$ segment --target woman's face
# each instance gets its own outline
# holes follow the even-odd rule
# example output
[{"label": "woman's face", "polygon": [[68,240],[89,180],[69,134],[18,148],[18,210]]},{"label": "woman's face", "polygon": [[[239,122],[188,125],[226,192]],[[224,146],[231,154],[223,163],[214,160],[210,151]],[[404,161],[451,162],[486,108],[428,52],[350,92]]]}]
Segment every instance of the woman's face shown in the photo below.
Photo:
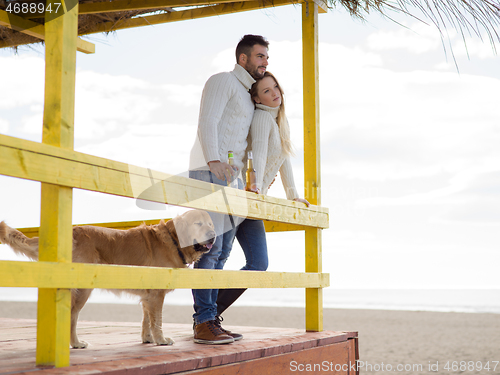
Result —
[{"label": "woman's face", "polygon": [[282,103],[281,93],[278,86],[276,82],[272,77],[266,76],[257,83],[257,93],[253,100],[257,103],[265,105],[269,107],[277,107]]}]

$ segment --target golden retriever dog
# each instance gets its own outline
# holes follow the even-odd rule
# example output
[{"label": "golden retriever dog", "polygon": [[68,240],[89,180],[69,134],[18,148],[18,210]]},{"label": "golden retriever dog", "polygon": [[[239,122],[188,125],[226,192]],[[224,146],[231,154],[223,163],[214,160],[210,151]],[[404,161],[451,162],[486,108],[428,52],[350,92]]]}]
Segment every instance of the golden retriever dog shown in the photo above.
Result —
[{"label": "golden retriever dog", "polygon": [[[207,212],[199,210],[191,210],[171,220],[150,226],[143,225],[127,230],[121,230],[92,226],[77,226],[73,228],[73,262],[84,263],[129,265],[159,267],[182,268],[199,260],[203,254],[210,250],[216,238],[212,221]],[[143,308],[142,337],[143,343],[155,343],[159,345],[170,345],[174,343],[172,339],[164,336],[162,330],[162,309],[165,295],[172,290],[152,290],[138,289],[136,290],[111,290],[117,294],[124,292],[139,296]],[[33,260],[38,260],[38,237],[30,239],[20,232],[0,222],[0,241],[10,246],[16,253],[24,255]],[[93,289],[72,289],[71,336],[70,343],[73,348],[86,348],[88,344],[78,339],[76,328],[79,313],[87,301]]]}]

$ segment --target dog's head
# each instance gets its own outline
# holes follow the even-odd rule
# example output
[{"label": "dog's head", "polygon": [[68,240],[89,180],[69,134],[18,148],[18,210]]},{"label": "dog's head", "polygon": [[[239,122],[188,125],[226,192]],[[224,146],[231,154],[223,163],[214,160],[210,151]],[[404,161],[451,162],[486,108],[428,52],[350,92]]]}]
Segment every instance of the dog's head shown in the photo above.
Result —
[{"label": "dog's head", "polygon": [[[206,211],[198,210],[190,210],[179,216],[172,219],[179,245],[185,255],[192,255],[193,261],[198,260],[202,255],[210,250],[215,242],[216,236],[213,223],[210,217]],[[192,248],[196,254],[189,254],[188,248]]]}]

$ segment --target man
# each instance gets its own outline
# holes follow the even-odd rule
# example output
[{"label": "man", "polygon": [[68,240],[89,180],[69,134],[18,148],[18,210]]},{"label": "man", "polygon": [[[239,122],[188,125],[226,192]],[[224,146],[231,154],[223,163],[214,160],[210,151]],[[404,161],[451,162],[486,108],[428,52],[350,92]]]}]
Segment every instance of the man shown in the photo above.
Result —
[{"label": "man", "polygon": [[[264,76],[268,62],[268,43],[262,36],[252,35],[245,35],[238,44],[236,50],[236,64],[233,71],[220,73],[210,77],[205,86],[202,95],[197,138],[190,155],[190,177],[200,180],[224,186],[234,177],[238,177],[239,189],[243,188],[240,174],[247,145],[247,138],[254,111],[254,105],[248,92],[255,80]],[[221,327],[217,311],[217,300],[218,290],[201,289],[192,291],[194,300],[194,342],[204,344],[225,344],[241,339],[242,335],[225,330]],[[211,269],[222,269],[231,249],[241,219],[222,214],[210,213],[217,233],[217,239],[210,252],[204,255],[194,268]],[[257,229],[255,235],[258,244],[265,243],[265,231]],[[233,151],[235,169],[228,163],[228,151]]]}]

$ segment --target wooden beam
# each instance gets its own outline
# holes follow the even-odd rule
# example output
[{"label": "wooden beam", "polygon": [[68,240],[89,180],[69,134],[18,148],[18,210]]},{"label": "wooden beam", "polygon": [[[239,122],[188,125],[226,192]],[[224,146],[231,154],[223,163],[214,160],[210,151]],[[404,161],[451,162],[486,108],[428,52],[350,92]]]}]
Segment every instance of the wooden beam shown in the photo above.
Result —
[{"label": "wooden beam", "polygon": [[[319,148],[320,144],[319,131],[319,102],[318,49],[318,6],[315,2],[311,1],[302,4],[302,31],[303,53],[303,86],[304,128],[304,163],[305,197],[308,201],[314,204],[320,204],[321,200],[320,155]],[[305,232],[305,272],[321,272],[322,264],[322,231],[316,228],[307,228]],[[323,294],[321,288],[308,288],[306,292],[306,331],[323,331]]]},{"label": "wooden beam", "polygon": [[320,205],[321,201],[320,152],[319,99],[318,30],[318,18],[317,20],[318,6],[312,1],[306,2],[302,5],[303,27],[302,39],[303,45],[303,99],[304,139],[304,174],[305,198],[313,204]]},{"label": "wooden beam", "polygon": [[316,5],[317,3],[318,7],[318,13],[327,13],[329,8],[328,4],[326,0],[313,0]]},{"label": "wooden beam", "polygon": [[[81,3],[79,7],[79,15],[108,13],[141,10],[169,8],[197,6],[216,5],[230,3],[234,3],[234,0],[218,0],[216,1],[204,0],[125,0],[117,0],[113,1]],[[324,0],[313,0],[318,4],[320,13],[326,13],[328,9],[328,3]],[[40,18],[40,14],[32,14],[28,13],[24,14],[20,13],[15,15],[17,15],[25,19],[29,19]],[[245,1],[253,1],[251,0],[241,0],[238,2]]]},{"label": "wooden beam", "polygon": [[0,261],[0,287],[71,288],[138,289],[211,289],[234,288],[323,288],[329,286],[329,274],[281,272],[211,270],[197,269],[181,269],[154,267],[146,267],[111,265],[103,265],[75,263],[31,262],[15,261]]},{"label": "wooden beam", "polygon": [[80,38],[77,38],[77,51],[87,54],[94,54],[95,52],[95,44],[87,41]]},{"label": "wooden beam", "polygon": [[[58,12],[50,13],[46,12],[45,29],[47,37],[45,41],[45,92],[42,143],[49,145],[72,150],[74,143],[74,121],[76,65],[78,18],[78,0],[55,0],[61,2]],[[37,340],[36,365],[54,365],[58,367],[69,366],[70,321],[71,313],[71,290],[56,286],[38,289]],[[73,239],[72,234],[72,188],[48,183],[41,183],[41,217],[39,247],[39,261],[71,263]],[[47,1],[47,6],[55,7],[54,1]]]},{"label": "wooden beam", "polygon": [[217,1],[201,0],[125,0],[117,0],[110,2],[106,2],[84,3],[80,4],[79,14],[86,14],[105,13],[126,11],[139,10],[180,7],[197,6],[222,4],[234,2],[234,0],[219,0]]},{"label": "wooden beam", "polygon": [[11,29],[37,38],[44,39],[45,37],[45,29],[44,25],[25,19],[22,17],[12,14],[0,9],[0,25]]},{"label": "wooden beam", "polygon": [[[113,222],[97,223],[81,224],[73,225],[76,226],[81,226],[86,225],[125,230],[139,226],[142,224],[149,225],[155,225],[159,223],[161,219],[154,219],[152,220],[141,220],[122,222]],[[264,220],[264,224],[266,232],[274,232],[297,231],[305,230],[308,227],[301,225],[297,225],[286,223],[273,222]],[[24,228],[16,228],[25,235],[30,238],[37,237],[39,236],[39,227],[28,227]],[[168,218],[162,220],[167,221],[172,220],[169,218]]]},{"label": "wooden beam", "polygon": [[[40,39],[45,41],[45,26],[43,25],[15,15],[8,13],[4,10],[0,10],[0,26],[4,26],[11,29]],[[77,50],[84,53],[89,54],[95,53],[95,44],[89,42],[78,38],[77,41]],[[11,47],[16,47],[15,43],[2,42],[4,43],[0,43],[0,48]]]},{"label": "wooden beam", "polygon": [[165,23],[216,16],[265,8],[274,7],[292,4],[297,4],[301,1],[295,0],[276,0],[274,1],[264,0],[258,1],[246,1],[202,7],[188,10],[143,17],[139,17],[131,19],[114,22],[108,22],[98,25],[93,28],[80,35],[85,35],[95,33],[115,31],[117,30]]},{"label": "wooden beam", "polygon": [[211,211],[228,213],[239,216],[321,228],[328,228],[328,209],[312,205],[308,207],[302,203],[260,195],[178,176],[171,175],[97,157],[8,136],[0,135],[0,174],[69,187],[77,188],[191,208],[196,208]]}]

